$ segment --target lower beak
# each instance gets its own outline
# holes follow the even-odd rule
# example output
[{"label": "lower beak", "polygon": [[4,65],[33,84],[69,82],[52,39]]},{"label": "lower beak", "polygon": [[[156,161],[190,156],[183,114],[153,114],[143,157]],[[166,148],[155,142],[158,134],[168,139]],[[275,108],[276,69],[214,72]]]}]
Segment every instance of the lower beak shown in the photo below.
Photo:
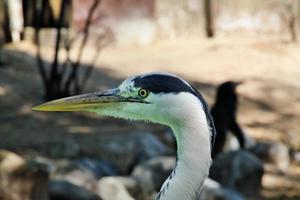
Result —
[{"label": "lower beak", "polygon": [[127,100],[123,97],[119,95],[119,90],[117,89],[112,89],[114,90],[110,90],[103,92],[99,92],[80,95],[64,98],[48,102],[38,106],[34,107],[33,106],[33,110],[40,111],[84,111],[93,109],[107,106],[109,104],[111,105],[126,101]]}]

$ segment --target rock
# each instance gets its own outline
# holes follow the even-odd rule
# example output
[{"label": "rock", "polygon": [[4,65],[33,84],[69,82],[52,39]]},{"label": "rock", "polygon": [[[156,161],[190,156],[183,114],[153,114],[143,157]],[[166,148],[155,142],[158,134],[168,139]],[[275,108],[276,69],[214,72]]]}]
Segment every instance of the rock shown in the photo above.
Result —
[{"label": "rock", "polygon": [[158,138],[153,135],[149,133],[139,133],[135,132],[135,133],[126,134],[126,136],[120,136],[122,135],[114,136],[104,136],[99,140],[97,148],[94,151],[96,155],[95,156],[105,160],[111,161],[119,169],[121,174],[127,174],[131,172],[135,165],[150,158],[159,156],[168,155],[172,152],[168,147],[161,142]]},{"label": "rock", "polygon": [[300,165],[300,151],[296,152],[295,152],[293,156],[294,157],[294,161],[299,165]]},{"label": "rock", "polygon": [[131,137],[133,137],[132,134],[126,134],[122,135],[107,135],[101,136],[101,137],[97,142],[97,148],[87,148],[84,150],[95,157],[105,160],[108,160],[112,162],[119,169],[121,174],[127,174],[133,164],[136,157],[136,150],[135,152],[136,145],[135,140]]},{"label": "rock", "polygon": [[49,191],[50,199],[53,200],[103,200],[95,193],[78,186],[71,183],[67,181],[53,181],[53,180],[49,182]]},{"label": "rock", "polygon": [[26,162],[22,157],[12,152],[7,151],[5,150],[1,150],[0,153],[0,166],[1,176],[3,173],[3,175],[7,174],[12,173],[25,166]]},{"label": "rock", "polygon": [[53,174],[51,178],[55,180],[67,181],[73,184],[84,188],[89,190],[93,190],[97,184],[97,182],[101,177],[106,176],[114,176],[118,174],[117,170],[109,161],[95,160],[89,159],[81,159],[73,161],[61,161],[57,163],[56,162],[57,168]]},{"label": "rock", "polygon": [[236,137],[231,134],[227,134],[226,140],[223,150],[223,152],[232,151],[240,149],[240,146],[238,141]]},{"label": "rock", "polygon": [[51,179],[51,180],[60,181],[65,181],[70,183],[79,187],[82,187],[88,190],[92,190],[95,186],[97,182],[97,180],[93,173],[89,170],[79,165],[74,162],[64,161],[66,162],[62,162],[58,163],[58,167],[56,171],[52,174]]},{"label": "rock", "polygon": [[250,194],[253,192],[257,192],[261,187],[261,183],[263,172],[264,172],[263,167],[263,163],[257,158],[253,155],[245,151],[234,151],[225,153],[218,155],[214,161],[213,160],[212,166],[210,172],[210,177],[223,185],[232,189],[236,189],[243,193]]},{"label": "rock", "polygon": [[171,149],[175,151],[176,151],[176,147],[177,148],[175,136],[174,137],[173,132],[171,128],[167,128],[166,131],[163,132],[160,136],[160,140],[165,144]]},{"label": "rock", "polygon": [[138,180],[132,177],[128,177],[114,176],[116,177],[111,177],[123,185],[129,193],[130,195],[136,199],[144,199],[141,197],[138,198],[137,196],[141,196],[139,194],[143,188],[141,188],[138,182]]},{"label": "rock", "polygon": [[96,179],[100,179],[101,177],[108,176],[116,176],[119,174],[119,170],[109,161],[104,160],[100,160],[84,158],[84,159],[75,160],[74,162],[79,165],[92,172],[96,178]]},{"label": "rock", "polygon": [[138,177],[140,180],[144,180],[144,182],[148,182],[150,184],[152,183],[156,191],[159,191],[162,185],[167,178],[171,173],[176,163],[176,159],[173,157],[161,156],[163,157],[156,157],[149,160],[135,167],[132,173],[133,178],[134,177]]},{"label": "rock", "polygon": [[286,170],[289,166],[290,162],[289,150],[287,146],[282,143],[276,142],[278,143],[272,142],[258,142],[250,148],[249,149],[251,152],[261,159],[267,162],[275,163],[278,168],[282,170]]},{"label": "rock", "polygon": [[[33,182],[31,190],[31,200],[45,200],[49,199],[48,189],[49,175],[48,166],[44,163],[40,162],[36,160],[28,160],[23,170],[24,170],[25,175],[29,175],[28,179]],[[22,200],[23,198],[23,193],[22,195]]]},{"label": "rock", "polygon": [[146,179],[142,179],[135,177],[112,177],[117,181],[118,181],[123,185],[125,186],[131,196],[135,198],[133,199],[144,200],[152,200],[154,199],[150,197],[155,193],[154,191],[153,184],[148,184],[148,182],[143,181]]},{"label": "rock", "polygon": [[67,138],[60,142],[52,142],[45,144],[48,147],[44,149],[48,149],[47,150],[46,154],[54,158],[70,158],[78,156],[80,153],[80,146],[72,139],[67,139]]},{"label": "rock", "polygon": [[[233,134],[228,134],[226,138],[226,142],[224,147],[223,152],[232,151],[238,150],[241,149],[239,142],[236,136],[232,135]],[[245,144],[244,144],[246,149],[251,148],[255,143],[254,139],[251,138],[248,134],[244,134],[244,139]]]},{"label": "rock", "polygon": [[211,179],[207,178],[204,183],[202,192],[200,197],[199,200],[243,200],[244,198],[236,191],[222,187],[219,183]]},{"label": "rock", "polygon": [[47,167],[33,160],[27,161],[18,155],[12,152],[1,150],[0,153],[0,199],[13,200],[21,200],[25,199],[38,200],[48,200],[48,192],[47,188],[48,182],[48,176]]},{"label": "rock", "polygon": [[121,182],[121,181],[114,177],[103,177],[98,183],[98,193],[103,199],[104,200],[134,200],[134,198],[130,195],[125,187]]},{"label": "rock", "polygon": [[156,137],[152,134],[148,133],[143,134],[139,133],[135,135],[134,136],[135,145],[136,157],[137,155],[136,160],[139,162],[141,162],[149,159],[154,157],[166,155],[170,155],[172,152],[173,151],[164,144]]},{"label": "rock", "polygon": [[3,44],[1,40],[1,37],[0,39],[0,67],[2,67],[6,65],[7,63],[7,59],[3,52]]}]

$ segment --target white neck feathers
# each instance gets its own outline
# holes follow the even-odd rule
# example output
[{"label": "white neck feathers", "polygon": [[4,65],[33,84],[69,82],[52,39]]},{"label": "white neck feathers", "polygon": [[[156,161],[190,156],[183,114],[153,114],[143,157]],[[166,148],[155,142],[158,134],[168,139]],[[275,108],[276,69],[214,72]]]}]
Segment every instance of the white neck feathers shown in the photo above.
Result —
[{"label": "white neck feathers", "polygon": [[177,152],[178,158],[176,167],[164,184],[156,200],[196,200],[200,194],[202,185],[208,174],[211,163],[211,149],[210,132],[204,111],[201,104],[197,98],[196,101],[189,101],[188,104],[184,105],[184,109],[191,112],[184,112],[180,113],[181,119],[179,123],[171,126],[177,141]]}]

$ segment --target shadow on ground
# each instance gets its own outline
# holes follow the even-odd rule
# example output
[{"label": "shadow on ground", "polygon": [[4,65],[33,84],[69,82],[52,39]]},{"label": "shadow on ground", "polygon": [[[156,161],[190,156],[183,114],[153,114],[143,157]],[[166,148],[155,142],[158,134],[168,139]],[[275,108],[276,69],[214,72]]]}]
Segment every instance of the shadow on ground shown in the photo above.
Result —
[{"label": "shadow on ground", "polygon": [[[39,75],[37,70],[35,58],[28,54],[14,50],[4,50],[7,62],[0,68],[0,88],[2,92],[0,100],[0,109],[2,113],[0,117],[1,129],[1,133],[0,148],[16,151],[22,154],[30,152],[31,154],[41,153],[46,156],[55,157],[79,157],[86,156],[90,157],[97,156],[94,152],[98,151],[99,142],[120,137],[125,137],[126,133],[137,132],[144,132],[149,131],[158,134],[166,131],[166,127],[158,125],[135,122],[134,123],[123,120],[108,118],[104,118],[88,113],[62,113],[58,112],[52,113],[35,112],[30,109],[34,106],[43,103],[43,89]],[[117,73],[104,66],[95,69],[84,92],[88,92],[102,90],[118,86],[126,77],[116,77]],[[214,89],[213,85],[206,83],[193,82],[197,88],[206,94],[212,94]],[[71,151],[73,142],[80,145],[80,151],[75,154],[71,152],[63,152],[66,151]]]}]

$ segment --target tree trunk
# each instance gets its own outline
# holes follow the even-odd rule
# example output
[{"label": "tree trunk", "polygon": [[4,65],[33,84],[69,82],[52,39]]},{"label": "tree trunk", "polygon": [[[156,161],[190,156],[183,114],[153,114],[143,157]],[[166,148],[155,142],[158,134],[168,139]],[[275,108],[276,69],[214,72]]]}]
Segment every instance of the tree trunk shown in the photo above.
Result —
[{"label": "tree trunk", "polygon": [[291,37],[291,41],[296,42],[297,40],[297,32],[296,28],[297,30],[296,26],[297,28],[296,23],[296,15],[295,17],[292,13],[290,20],[289,21],[288,27],[289,26],[290,33]]},{"label": "tree trunk", "polygon": [[205,26],[206,36],[209,38],[214,37],[214,28],[213,17],[213,13],[212,9],[211,0],[204,0],[204,10]]},{"label": "tree trunk", "polygon": [[300,32],[300,0],[298,0],[297,13],[298,11],[297,15],[298,21],[298,35]]}]

